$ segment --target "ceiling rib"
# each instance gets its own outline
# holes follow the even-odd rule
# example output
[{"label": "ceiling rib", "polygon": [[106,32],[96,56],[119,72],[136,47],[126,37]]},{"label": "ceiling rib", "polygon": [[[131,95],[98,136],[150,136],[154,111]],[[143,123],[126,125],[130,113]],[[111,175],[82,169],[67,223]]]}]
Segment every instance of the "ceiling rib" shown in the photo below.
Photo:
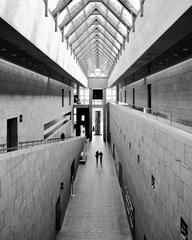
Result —
[{"label": "ceiling rib", "polygon": [[135,20],[138,15],[138,11],[129,0],[59,0],[56,7],[52,12],[53,17],[55,20],[55,31],[60,28],[62,35],[62,41],[66,40],[68,46],[79,64],[80,67],[87,77],[94,75],[98,77],[98,71],[95,70],[100,69],[101,75],[108,78],[110,75],[125,46],[125,41],[129,39],[129,31],[135,31]]},{"label": "ceiling rib", "polygon": [[[105,42],[102,38],[96,39],[95,39],[93,35],[93,38],[90,40],[92,41],[87,44],[85,42],[84,46],[85,44],[85,48],[83,49],[87,49],[92,42],[93,44],[93,39],[95,43],[95,41],[102,41],[102,43],[103,43],[105,47],[109,48],[115,55],[118,55],[118,51],[117,53],[108,45],[109,44]],[[81,50],[74,54],[77,55],[82,51],[84,50],[80,49]]]}]

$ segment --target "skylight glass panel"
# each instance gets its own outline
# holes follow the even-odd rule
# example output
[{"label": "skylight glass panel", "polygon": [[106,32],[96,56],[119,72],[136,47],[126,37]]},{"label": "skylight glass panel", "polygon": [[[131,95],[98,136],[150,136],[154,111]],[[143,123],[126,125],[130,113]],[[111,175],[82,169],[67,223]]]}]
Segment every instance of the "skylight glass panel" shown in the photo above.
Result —
[{"label": "skylight glass panel", "polygon": [[140,8],[140,0],[125,0],[125,2],[130,3],[138,12]]},{"label": "skylight glass panel", "polygon": [[[49,0],[49,8],[54,12],[54,16],[59,10],[58,23],[59,27],[64,27],[65,38],[69,40],[69,46],[71,46],[74,53],[87,75],[95,74],[94,76],[103,74],[106,76],[111,72],[113,64],[125,39],[127,36],[127,26],[131,28],[132,22],[132,17],[131,12],[133,11],[135,17],[140,7],[140,0],[103,0],[99,1],[81,0],[72,0],[71,2],[68,0]],[[99,68],[99,73],[94,71]],[[65,5],[65,9],[61,7]]]}]

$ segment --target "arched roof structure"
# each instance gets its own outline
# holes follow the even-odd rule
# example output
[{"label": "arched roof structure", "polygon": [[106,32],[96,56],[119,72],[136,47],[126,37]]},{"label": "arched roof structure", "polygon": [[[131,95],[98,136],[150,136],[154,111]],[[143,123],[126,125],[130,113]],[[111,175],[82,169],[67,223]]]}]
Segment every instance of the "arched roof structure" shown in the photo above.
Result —
[{"label": "arched roof structure", "polygon": [[140,0],[58,0],[49,0],[49,5],[56,24],[56,30],[59,28],[62,34],[63,40],[66,40],[68,47],[76,60],[87,77],[109,77],[123,50],[125,45],[125,41],[128,41],[129,37],[129,33],[134,26],[133,26],[139,10]]}]

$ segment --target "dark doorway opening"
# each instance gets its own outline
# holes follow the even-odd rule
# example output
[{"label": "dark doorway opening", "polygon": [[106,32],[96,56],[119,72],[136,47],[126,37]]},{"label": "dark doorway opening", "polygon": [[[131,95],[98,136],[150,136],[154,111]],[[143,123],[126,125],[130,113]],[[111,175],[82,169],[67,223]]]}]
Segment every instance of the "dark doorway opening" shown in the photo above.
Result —
[{"label": "dark doorway opening", "polygon": [[113,147],[112,151],[113,159],[115,159],[115,143],[113,143]]},{"label": "dark doorway opening", "polygon": [[126,104],[126,89],[125,91],[124,95],[125,93],[124,97],[124,101]]},{"label": "dark doorway opening", "polygon": [[12,151],[17,150],[18,140],[18,133],[17,118],[11,118],[13,119],[8,119],[7,122],[7,146],[8,150],[6,151]]},{"label": "dark doorway opening", "polygon": [[71,194],[72,198],[74,195],[75,197],[74,192],[73,186],[75,178],[75,159],[74,159],[71,166]]},{"label": "dark doorway opening", "polygon": [[133,100],[132,98],[133,102],[133,109],[135,109],[135,88],[133,88]]},{"label": "dark doorway opening", "polygon": [[75,177],[75,159],[74,159],[71,166],[71,182],[74,181]]},{"label": "dark doorway opening", "polygon": [[122,165],[120,161],[119,164],[119,182],[121,189],[122,187],[122,173],[123,175],[122,170]]},{"label": "dark doorway opening", "polygon": [[60,231],[61,227],[61,197],[59,194],[59,198],[57,200],[55,210],[55,218],[56,216],[55,221],[55,228],[57,232]]},{"label": "dark doorway opening", "polygon": [[147,87],[147,100],[148,102],[147,101],[148,108],[148,112],[151,113],[151,84],[148,84]]}]

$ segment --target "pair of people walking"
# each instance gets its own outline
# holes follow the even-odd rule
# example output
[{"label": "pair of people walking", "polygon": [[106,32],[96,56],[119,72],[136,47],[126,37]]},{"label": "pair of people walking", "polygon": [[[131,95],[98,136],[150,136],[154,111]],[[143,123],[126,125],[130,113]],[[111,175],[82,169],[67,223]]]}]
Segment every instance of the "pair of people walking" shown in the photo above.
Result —
[{"label": "pair of people walking", "polygon": [[95,154],[96,160],[96,164],[98,164],[98,160],[100,156],[100,162],[101,166],[102,164],[103,153],[98,151],[98,149]]}]

